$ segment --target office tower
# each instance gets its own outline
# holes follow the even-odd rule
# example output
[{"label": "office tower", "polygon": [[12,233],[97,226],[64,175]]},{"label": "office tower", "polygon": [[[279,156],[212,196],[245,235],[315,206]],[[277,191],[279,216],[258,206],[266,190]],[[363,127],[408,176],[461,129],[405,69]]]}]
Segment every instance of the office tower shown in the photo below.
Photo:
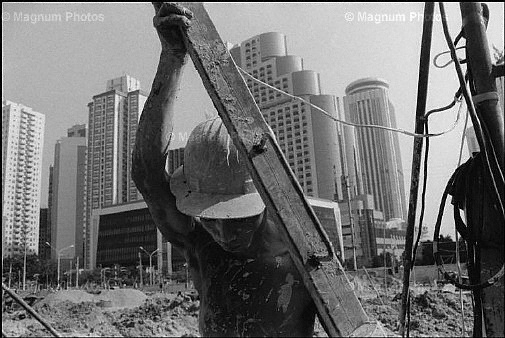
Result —
[{"label": "office tower", "polygon": [[79,125],[75,125],[68,129],[67,130],[67,137],[86,137],[86,126],[85,124],[81,124]]},{"label": "office tower", "polygon": [[54,161],[54,165],[52,173],[51,199],[51,235],[50,242],[52,249],[51,257],[57,260],[57,253],[66,248],[69,248],[61,253],[62,257],[71,259],[79,257],[82,263],[83,255],[83,235],[85,211],[86,165],[86,151],[87,145],[85,125],[77,125],[67,130],[67,135],[72,135],[74,136],[64,137],[58,140],[55,146]]},{"label": "office tower", "polygon": [[[290,166],[306,195],[330,200],[341,199],[342,195],[340,180],[340,157],[337,141],[335,122],[330,118],[308,104],[287,96],[263,85],[244,75],[245,80],[266,121],[275,133],[278,142]],[[253,77],[287,93],[297,96],[324,110],[335,117],[336,113],[335,96],[321,94],[319,74],[311,70],[304,70],[302,57],[287,54],[286,35],[273,32],[258,35],[244,41],[230,50],[235,63]]]},{"label": "office tower", "polygon": [[10,257],[17,254],[34,254],[38,254],[39,236],[40,195],[42,157],[44,134],[45,116],[24,105],[2,100],[2,215],[5,219],[5,245],[4,254]]},{"label": "office tower", "polygon": [[[344,126],[344,135],[346,146],[346,156],[349,173],[349,179],[354,195],[369,194],[373,196],[375,208],[383,213],[385,222],[395,218],[406,219],[407,215],[402,165],[397,133],[371,128],[355,128]],[[385,80],[374,78],[364,78],[353,82],[346,87],[344,101],[345,120],[362,125],[379,125],[396,128],[396,120],[393,106],[389,99],[389,85]]]},{"label": "office tower", "polygon": [[[87,170],[86,209],[86,219],[90,220],[94,210],[118,204],[142,200],[142,196],[138,191],[131,177],[131,156],[135,142],[138,121],[147,97],[140,89],[140,82],[127,75],[107,81],[105,92],[93,96],[93,100],[88,104],[89,116]],[[85,232],[85,251],[86,266],[88,268],[90,255],[89,248],[91,236],[91,227],[88,220]]]},{"label": "office tower", "polygon": [[46,246],[46,242],[50,242],[50,237],[49,239],[50,231],[49,227],[50,223],[48,220],[48,208],[41,208],[40,211],[39,232],[38,255],[39,259],[44,260],[49,260],[51,256],[50,247]]}]

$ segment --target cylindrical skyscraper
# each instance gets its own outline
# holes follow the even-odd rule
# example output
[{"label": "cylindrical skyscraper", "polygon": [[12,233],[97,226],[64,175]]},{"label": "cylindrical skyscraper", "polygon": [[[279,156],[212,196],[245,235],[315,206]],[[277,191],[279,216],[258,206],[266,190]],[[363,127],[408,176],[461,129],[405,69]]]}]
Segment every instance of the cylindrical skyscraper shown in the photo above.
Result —
[{"label": "cylindrical skyscraper", "polygon": [[[383,212],[385,220],[396,218],[407,219],[402,165],[398,139],[398,135],[392,132],[369,128],[354,128],[346,126],[346,156],[349,164],[350,180],[357,194],[371,194],[374,198],[375,208]],[[364,78],[353,82],[347,86],[344,101],[345,120],[358,124],[378,125],[396,128],[396,120],[393,106],[389,100],[389,85],[385,80],[377,78]]]}]

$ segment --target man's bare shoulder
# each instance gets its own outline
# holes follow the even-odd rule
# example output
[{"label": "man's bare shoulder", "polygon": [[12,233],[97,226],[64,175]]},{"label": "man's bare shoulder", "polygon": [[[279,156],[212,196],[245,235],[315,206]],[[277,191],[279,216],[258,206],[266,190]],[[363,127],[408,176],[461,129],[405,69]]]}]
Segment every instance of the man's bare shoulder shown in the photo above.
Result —
[{"label": "man's bare shoulder", "polygon": [[163,233],[175,234],[184,236],[193,230],[193,227],[191,217],[182,213],[177,209],[175,196],[172,193],[170,189],[170,176],[166,171],[163,177],[157,186],[150,187],[141,192],[149,209],[154,221]]}]

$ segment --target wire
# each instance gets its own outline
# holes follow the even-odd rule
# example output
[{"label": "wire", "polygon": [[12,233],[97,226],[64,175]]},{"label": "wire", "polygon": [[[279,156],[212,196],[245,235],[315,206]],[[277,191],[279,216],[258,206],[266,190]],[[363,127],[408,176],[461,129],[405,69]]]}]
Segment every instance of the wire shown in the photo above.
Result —
[{"label": "wire", "polygon": [[[452,61],[452,57],[448,62],[443,65],[441,65],[437,64],[437,59],[443,55],[445,54],[449,54],[452,52],[449,50],[437,54],[434,58],[433,61],[433,65],[437,68],[445,68],[449,65],[455,61],[453,59]],[[459,63],[466,63],[466,60],[462,59],[457,59],[461,62]],[[466,46],[462,46],[457,48],[455,49],[458,50],[466,48]],[[456,40],[455,42],[455,46],[457,44]]]},{"label": "wire", "polygon": [[268,88],[272,89],[285,95],[291,98],[302,102],[310,106],[335,121],[342,124],[354,127],[363,128],[372,128],[385,130],[389,131],[396,132],[417,138],[425,138],[441,136],[454,130],[459,122],[460,117],[459,112],[454,123],[450,128],[444,131],[438,133],[428,134],[419,134],[411,132],[398,128],[393,128],[379,125],[359,124],[354,123],[339,119],[333,116],[329,113],[317,106],[304,99],[288,93],[281,90],[262,81],[257,79],[253,76],[243,69],[237,66],[238,69],[244,74],[252,79],[256,82]]}]

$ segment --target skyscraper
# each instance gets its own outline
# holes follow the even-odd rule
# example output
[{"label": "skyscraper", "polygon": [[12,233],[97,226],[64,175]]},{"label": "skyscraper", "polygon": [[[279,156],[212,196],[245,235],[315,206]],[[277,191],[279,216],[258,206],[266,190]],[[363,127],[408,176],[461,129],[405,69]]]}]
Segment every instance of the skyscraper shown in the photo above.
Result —
[{"label": "skyscraper", "polygon": [[[342,193],[340,181],[340,159],[335,122],[331,119],[309,105],[275,91],[245,76],[246,82],[266,121],[272,129],[283,152],[306,195],[330,200],[341,199]],[[255,78],[285,92],[302,98],[336,117],[335,96],[321,94],[319,74],[311,70],[304,70],[302,57],[287,54],[286,35],[276,32],[269,32],[252,37],[233,47],[230,52],[236,64]]]},{"label": "skyscraper", "polygon": [[[368,128],[355,128],[344,126],[344,135],[346,146],[346,155],[350,182],[354,195],[369,194],[373,196],[375,209],[383,213],[385,221],[393,219],[406,219],[407,215],[403,174],[399,144],[398,135],[392,132]],[[344,99],[345,120],[358,124],[378,125],[396,128],[396,119],[393,106],[389,99],[389,85],[385,80],[377,78],[364,78],[353,82],[347,86]]]},{"label": "skyscraper", "polygon": [[[64,137],[57,141],[55,149],[52,183],[51,219],[50,223],[51,227],[51,236],[50,241],[52,248],[58,251],[71,245],[74,246],[64,252],[65,257],[70,258],[80,257],[82,262],[83,256],[83,234],[85,215],[85,203],[86,151],[87,145],[85,125],[77,125],[67,130],[67,135],[73,136]],[[52,249],[52,258],[56,259],[56,252]]]},{"label": "skyscraper", "polygon": [[88,104],[89,114],[88,146],[87,165],[86,214],[87,224],[85,233],[86,261],[86,267],[90,266],[89,261],[90,236],[98,236],[90,233],[91,228],[89,224],[93,211],[101,208],[123,203],[127,203],[143,199],[131,178],[131,155],[133,150],[139,118],[147,97],[140,89],[139,81],[127,75],[107,81],[105,92],[93,96],[93,101]]},{"label": "skyscraper", "polygon": [[2,215],[5,222],[5,256],[11,256],[17,254],[24,254],[25,250],[29,254],[38,254],[40,203],[41,169],[44,134],[45,116],[29,107],[4,100],[2,104]]}]

